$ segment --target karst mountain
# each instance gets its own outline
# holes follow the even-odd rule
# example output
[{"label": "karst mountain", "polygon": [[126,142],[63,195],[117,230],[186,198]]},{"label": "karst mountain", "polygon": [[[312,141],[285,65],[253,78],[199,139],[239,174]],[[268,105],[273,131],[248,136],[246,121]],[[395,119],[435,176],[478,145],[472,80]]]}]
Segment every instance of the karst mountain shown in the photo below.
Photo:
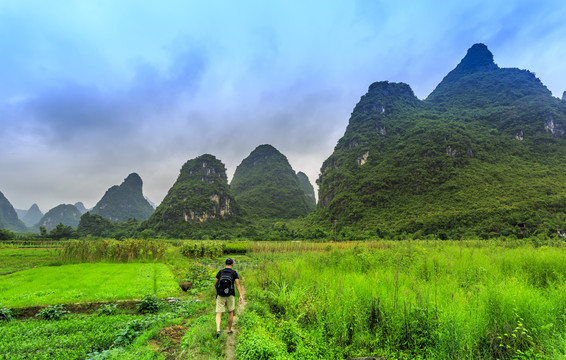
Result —
[{"label": "karst mountain", "polygon": [[143,183],[141,178],[137,173],[132,173],[123,181],[121,185],[115,185],[109,188],[101,199],[89,213],[96,214],[108,219],[113,222],[123,222],[131,219],[135,219],[141,221],[146,220],[155,211],[148,201],[144,198],[142,190]]},{"label": "karst mountain", "polygon": [[236,200],[249,216],[264,219],[280,218],[285,219],[294,218],[306,215],[312,208],[297,176],[285,156],[272,146],[266,144],[259,146],[254,150],[237,167],[230,185]]},{"label": "karst mountain", "polygon": [[410,233],[419,235],[436,234],[444,237],[481,236],[485,237],[501,235],[518,236],[540,233],[561,234],[566,224],[566,102],[555,97],[531,71],[498,67],[494,61],[493,55],[484,44],[474,44],[464,57],[425,100],[419,100],[407,83],[374,82],[355,107],[344,135],[338,142],[332,154],[323,164],[317,182],[319,186],[319,213],[328,221],[334,222],[338,228],[356,228],[370,235],[388,235]]}]

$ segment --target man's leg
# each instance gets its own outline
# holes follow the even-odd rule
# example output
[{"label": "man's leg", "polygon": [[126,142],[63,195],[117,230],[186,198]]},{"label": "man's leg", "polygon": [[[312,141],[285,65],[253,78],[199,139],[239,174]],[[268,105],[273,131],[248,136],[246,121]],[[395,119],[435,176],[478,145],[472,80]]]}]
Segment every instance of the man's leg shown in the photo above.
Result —
[{"label": "man's leg", "polygon": [[231,332],[232,330],[232,326],[234,317],[234,313],[232,310],[230,313],[229,311],[228,322],[228,332]]},{"label": "man's leg", "polygon": [[221,312],[217,312],[216,315],[216,324],[217,332],[220,332],[221,317],[222,313]]}]

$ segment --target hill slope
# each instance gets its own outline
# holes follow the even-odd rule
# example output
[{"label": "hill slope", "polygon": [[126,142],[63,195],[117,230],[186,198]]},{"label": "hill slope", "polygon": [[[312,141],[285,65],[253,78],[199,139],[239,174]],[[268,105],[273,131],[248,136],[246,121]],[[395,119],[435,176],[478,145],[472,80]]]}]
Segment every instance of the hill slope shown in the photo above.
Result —
[{"label": "hill slope", "polygon": [[241,212],[232,195],[227,180],[225,165],[212,155],[206,154],[186,162],[182,167],[179,176],[151,217],[142,224],[141,229],[151,229],[158,232],[162,232],[172,236],[184,237],[194,234],[201,228],[209,225],[213,227],[226,220],[237,219]]},{"label": "hill slope", "polygon": [[27,229],[24,223],[19,219],[15,209],[5,196],[0,191],[0,229],[6,229],[17,232],[26,232]]},{"label": "hill slope", "polygon": [[353,226],[372,234],[385,235],[406,232],[421,234],[438,234],[442,237],[509,235],[521,236],[542,231],[551,234],[566,227],[566,165],[562,160],[566,154],[566,103],[554,97],[530,71],[515,69],[501,69],[493,61],[493,56],[484,44],[475,44],[457,67],[447,75],[425,101],[417,100],[408,84],[381,82],[373,84],[355,107],[344,135],[339,141],[332,155],[324,162],[318,182],[320,214],[328,220],[337,220],[338,227]]},{"label": "hill slope", "polygon": [[246,157],[236,169],[234,176],[230,185],[237,201],[250,216],[264,219],[275,218],[294,218],[305,215],[310,211],[309,206],[304,192],[301,187],[298,177],[290,165],[286,157],[271,145],[260,145]]},{"label": "hill slope", "polygon": [[136,219],[140,221],[146,220],[153,213],[154,209],[144,197],[142,191],[143,182],[138,174],[132,173],[126,178],[120,186],[113,186],[109,188],[102,198],[90,212],[97,215],[104,217],[114,222],[122,222],[131,219]]},{"label": "hill slope", "polygon": [[37,225],[45,227],[47,231],[54,229],[59,223],[76,228],[79,223],[82,214],[74,205],[68,204],[62,204],[53,208],[46,213],[41,219]]},{"label": "hill slope", "polygon": [[27,225],[25,226],[31,227],[37,224],[41,219],[44,214],[41,212],[37,204],[34,203],[26,212],[27,213],[23,216],[22,221]]}]

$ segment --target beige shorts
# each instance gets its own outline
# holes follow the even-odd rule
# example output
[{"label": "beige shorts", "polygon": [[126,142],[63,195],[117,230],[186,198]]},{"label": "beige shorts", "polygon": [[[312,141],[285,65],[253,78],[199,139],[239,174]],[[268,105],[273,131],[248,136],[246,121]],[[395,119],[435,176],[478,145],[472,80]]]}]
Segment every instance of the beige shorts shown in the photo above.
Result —
[{"label": "beige shorts", "polygon": [[226,311],[231,312],[233,312],[235,308],[235,296],[231,296],[225,297],[217,296],[216,301],[216,313],[221,312],[221,313]]}]

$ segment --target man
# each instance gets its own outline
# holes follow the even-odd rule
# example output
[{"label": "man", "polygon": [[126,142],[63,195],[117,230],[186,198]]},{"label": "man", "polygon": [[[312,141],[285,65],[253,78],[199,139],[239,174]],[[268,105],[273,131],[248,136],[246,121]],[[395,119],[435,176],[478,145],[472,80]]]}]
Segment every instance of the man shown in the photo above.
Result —
[{"label": "man", "polygon": [[219,271],[216,276],[215,287],[217,289],[216,306],[216,318],[217,338],[220,334],[221,314],[227,310],[229,314],[228,321],[228,334],[232,334],[232,328],[235,306],[235,295],[234,284],[235,284],[239,294],[239,303],[242,304],[243,300],[242,294],[239,282],[239,278],[237,272],[232,269],[233,265],[233,259],[227,258],[225,262],[225,268]]}]

